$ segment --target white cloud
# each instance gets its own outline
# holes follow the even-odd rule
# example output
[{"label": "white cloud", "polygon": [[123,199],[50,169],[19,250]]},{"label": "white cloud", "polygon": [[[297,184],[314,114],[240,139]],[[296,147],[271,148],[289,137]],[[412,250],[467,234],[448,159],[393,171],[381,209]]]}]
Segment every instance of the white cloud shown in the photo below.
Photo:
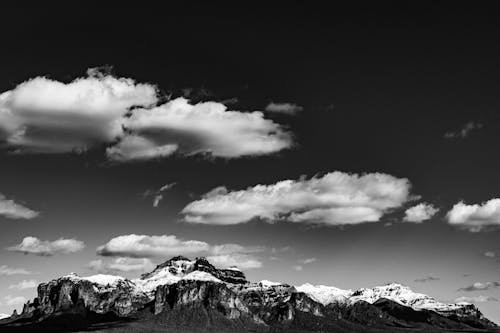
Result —
[{"label": "white cloud", "polygon": [[35,280],[23,280],[16,284],[14,284],[9,286],[9,289],[14,289],[23,290],[28,289],[35,288],[38,286],[38,282]]},{"label": "white cloud", "polygon": [[110,158],[121,161],[166,156],[176,151],[181,154],[188,155],[200,153],[208,153],[215,157],[234,158],[243,156],[262,155],[278,152],[283,149],[289,148],[292,144],[291,136],[279,125],[270,120],[265,119],[262,112],[249,112],[229,111],[224,104],[215,102],[205,102],[192,105],[187,99],[177,98],[159,106],[150,109],[142,108],[134,109],[130,117],[123,120],[123,125],[127,130],[118,144],[108,149],[107,153]]},{"label": "white cloud", "polygon": [[35,218],[39,216],[39,212],[33,210],[13,201],[14,200],[7,199],[4,195],[0,193],[0,216],[4,216],[8,218],[15,219],[31,219]]},{"label": "white cloud", "polygon": [[91,270],[102,273],[122,272],[141,271],[141,272],[150,271],[154,268],[154,266],[150,259],[144,258],[130,258],[120,257],[112,260],[108,261],[101,259],[94,260],[89,263],[88,266]]},{"label": "white cloud", "polygon": [[490,296],[478,295],[480,296],[470,296],[472,297],[463,296],[456,298],[455,301],[457,303],[463,302],[470,303],[474,303],[493,302],[498,302],[498,299],[494,297]]},{"label": "white cloud", "polygon": [[265,111],[293,115],[303,110],[303,107],[299,105],[292,103],[279,103],[271,102],[265,107]]},{"label": "white cloud", "polygon": [[483,124],[471,121],[471,122],[466,123],[459,131],[453,131],[447,132],[444,134],[444,138],[448,139],[465,138],[469,135],[471,131],[481,129],[483,126]]},{"label": "white cloud", "polygon": [[0,265],[0,276],[22,275],[29,275],[33,273],[23,268],[16,268],[10,267],[6,265]]},{"label": "white cloud", "polygon": [[155,85],[137,83],[131,78],[118,78],[91,68],[87,76],[65,83],[43,77],[36,77],[20,84],[13,89],[0,94],[0,140],[20,153],[55,153],[82,152],[97,147],[105,146],[107,157],[116,161],[143,160],[166,157],[176,153],[183,155],[206,153],[216,157],[233,158],[275,153],[292,145],[291,135],[278,124],[264,117],[262,112],[251,112],[229,111],[223,103],[207,102],[192,104],[185,98],[177,98],[158,106],[159,96]]},{"label": "white cloud", "polygon": [[463,202],[456,203],[451,210],[447,214],[448,224],[466,229],[475,232],[490,228],[496,228],[500,227],[500,199],[495,198],[481,204],[468,205]]},{"label": "white cloud", "polygon": [[292,269],[297,271],[301,271],[303,270],[303,266],[301,265],[294,265],[293,267],[292,265]]},{"label": "white cloud", "polygon": [[131,235],[124,235],[113,238],[104,245],[97,248],[97,254],[104,256],[117,256],[137,258],[157,257],[164,257],[183,254],[184,255],[206,251],[209,249],[209,244],[205,242],[193,240],[182,240],[173,235],[166,235],[154,236],[130,234]]},{"label": "white cloud", "polygon": [[27,301],[28,300],[24,297],[20,296],[16,296],[6,295],[4,298],[7,305],[12,306],[14,306],[26,303]]},{"label": "white cloud", "polygon": [[436,208],[431,204],[421,203],[417,205],[407,209],[405,212],[405,216],[403,220],[407,222],[419,223],[429,219],[435,215],[440,209]]},{"label": "white cloud", "polygon": [[84,242],[74,239],[69,239],[61,238],[54,241],[41,240],[35,237],[28,236],[24,238],[20,244],[13,246],[7,248],[7,250],[15,252],[20,252],[26,254],[32,254],[42,256],[51,256],[57,254],[68,254],[77,252],[82,250],[85,246]]},{"label": "white cloud", "polygon": [[99,271],[124,271],[131,266],[136,267],[149,266],[150,260],[142,261],[126,260],[132,258],[147,258],[158,257],[165,258],[178,255],[187,255],[191,254],[202,255],[206,255],[208,260],[214,264],[221,267],[227,267],[236,266],[242,269],[260,268],[262,263],[255,253],[263,252],[265,248],[258,246],[246,246],[231,243],[211,245],[202,241],[180,239],[173,235],[152,235],[154,236],[132,234],[120,236],[113,238],[104,245],[97,248],[97,254],[102,256],[121,257],[112,262],[106,262],[102,260],[94,260],[88,265],[91,269]]},{"label": "white cloud", "polygon": [[365,222],[378,222],[382,215],[392,209],[397,208],[410,199],[410,182],[405,178],[397,178],[387,174],[375,173],[361,175],[344,173],[336,171],[320,177],[315,177],[311,179],[287,180],[270,185],[257,185],[244,190],[228,192],[224,187],[217,188],[204,195],[202,199],[192,202],[185,207],[182,212],[185,216],[184,221],[194,223],[227,225],[243,223],[257,217],[269,221],[285,218],[292,222],[319,223],[330,225],[355,224]]},{"label": "white cloud", "polygon": [[484,256],[490,258],[495,258],[497,255],[497,253],[493,251],[487,251],[483,253]]},{"label": "white cloud", "polygon": [[162,199],[163,201],[163,197],[162,193],[169,190],[175,186],[178,183],[174,182],[173,183],[169,183],[162,186],[157,190],[149,190],[145,191],[143,195],[146,197],[152,196],[153,195],[154,196],[153,201],[153,207],[157,208]]},{"label": "white cloud", "polygon": [[469,286],[458,289],[458,291],[469,291],[467,292],[476,291],[489,290],[493,289],[498,288],[500,287],[500,282],[475,282]]},{"label": "white cloud", "polygon": [[297,262],[304,265],[313,263],[317,261],[317,258],[311,257],[313,258],[309,258],[297,260],[299,261]]},{"label": "white cloud", "polygon": [[97,145],[104,143],[110,143],[123,133],[122,126],[124,117],[132,106],[147,106],[157,102],[157,92],[155,86],[148,84],[136,84],[133,79],[121,78],[116,78],[91,69],[87,77],[77,79],[69,83],[64,83],[43,77],[37,77],[20,84],[12,90],[0,94],[0,139],[4,137],[8,144],[22,151],[45,153],[59,153],[77,151],[85,151]]},{"label": "white cloud", "polygon": [[230,267],[235,266],[241,269],[253,269],[262,267],[262,263],[259,259],[252,255],[241,253],[230,253],[228,254],[224,254],[209,256],[206,258],[214,265],[220,267]]},{"label": "white cloud", "polygon": [[430,275],[422,278],[418,278],[413,281],[420,283],[424,283],[428,282],[437,281],[441,279],[438,277],[432,276]]}]

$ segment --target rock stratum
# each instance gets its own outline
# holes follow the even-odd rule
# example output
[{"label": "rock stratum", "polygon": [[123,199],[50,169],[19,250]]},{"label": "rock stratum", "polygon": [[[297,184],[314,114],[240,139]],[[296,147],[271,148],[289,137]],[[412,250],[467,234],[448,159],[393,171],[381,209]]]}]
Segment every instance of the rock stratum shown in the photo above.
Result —
[{"label": "rock stratum", "polygon": [[308,284],[296,286],[264,280],[257,283],[248,282],[242,271],[235,268],[227,269],[216,268],[204,258],[189,259],[179,255],[159,265],[151,272],[132,280],[117,276],[100,274],[86,277],[81,277],[73,273],[39,285],[37,291],[38,296],[25,304],[21,313],[14,312],[11,316],[0,320],[0,332],[75,332],[82,331],[107,332],[315,332],[499,332],[498,327],[482,315],[475,305],[467,303],[449,304],[440,302],[429,296],[414,292],[408,287],[395,283],[372,288],[364,288],[354,291]]}]

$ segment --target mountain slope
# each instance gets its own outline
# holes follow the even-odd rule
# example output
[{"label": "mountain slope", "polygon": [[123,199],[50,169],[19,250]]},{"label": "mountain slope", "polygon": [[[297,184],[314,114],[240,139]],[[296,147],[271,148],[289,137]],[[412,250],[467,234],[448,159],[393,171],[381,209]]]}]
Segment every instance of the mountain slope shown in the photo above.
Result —
[{"label": "mountain slope", "polygon": [[290,285],[265,280],[257,283],[248,282],[239,269],[217,269],[204,258],[192,260],[178,256],[157,266],[153,271],[133,280],[117,276],[99,274],[83,278],[72,274],[38,285],[38,297],[25,305],[21,314],[14,313],[10,318],[0,320],[0,331],[5,332],[35,331],[54,332],[76,331],[90,328],[108,332],[136,332],[162,330],[177,332],[343,332],[397,332],[401,330],[429,331],[456,330],[493,330],[497,327],[485,318],[474,305],[465,303],[455,304],[441,303],[429,296],[413,292],[407,287],[395,283],[370,289],[342,290],[334,287],[306,284],[295,287]]}]

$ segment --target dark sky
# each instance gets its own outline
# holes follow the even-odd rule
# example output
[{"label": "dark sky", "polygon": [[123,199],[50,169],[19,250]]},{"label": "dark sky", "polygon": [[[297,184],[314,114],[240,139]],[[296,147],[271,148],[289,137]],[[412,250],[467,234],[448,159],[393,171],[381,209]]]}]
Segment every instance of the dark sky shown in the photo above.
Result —
[{"label": "dark sky", "polygon": [[[0,265],[31,270],[34,275],[0,275],[0,312],[10,312],[15,305],[8,302],[13,297],[34,297],[34,289],[18,290],[8,287],[24,279],[42,281],[74,271],[90,275],[89,261],[111,259],[97,256],[95,248],[120,235],[174,235],[183,240],[198,240],[213,244],[231,243],[264,248],[248,254],[262,265],[246,272],[251,279],[284,280],[293,283],[311,282],[355,289],[396,280],[448,302],[460,296],[488,296],[500,298],[500,289],[488,289],[475,292],[456,292],[474,282],[499,281],[499,211],[479,217],[485,227],[475,232],[449,224],[447,213],[460,201],[472,206],[499,197],[500,179],[499,136],[499,12],[490,8],[458,8],[456,3],[437,2],[427,4],[422,2],[324,7],[309,6],[282,8],[243,6],[180,5],[159,8],[152,5],[103,7],[83,1],[64,6],[4,8],[1,22],[0,93],[12,90],[29,79],[43,76],[66,84],[85,76],[88,68],[109,65],[109,74],[156,85],[163,100],[179,98],[188,87],[190,103],[210,101],[225,103],[231,111],[261,111],[271,102],[296,104],[304,109],[295,115],[266,112],[264,117],[283,127],[293,138],[293,147],[265,155],[222,158],[197,154],[178,154],[158,159],[120,163],[110,162],[103,153],[110,142],[98,145],[82,153],[13,153],[13,146],[5,137],[0,152],[0,194],[41,214],[34,219],[14,219],[0,215]],[[410,180],[412,195],[419,195],[385,211],[377,222],[335,226],[254,218],[249,222],[226,226],[185,223],[181,212],[184,207],[219,185],[233,192],[260,184],[271,185],[288,178],[298,182],[335,171],[360,174],[378,172]],[[74,253],[49,256],[25,255],[8,249],[29,236],[51,241],[61,238],[75,238],[85,243],[85,249]],[[403,223],[405,209],[425,201],[440,210],[424,223]],[[500,322],[500,303],[492,301],[477,304],[492,319]],[[163,192],[159,207],[153,207],[154,194],[145,197],[143,193],[176,182],[172,188]],[[432,276],[440,279],[420,284],[414,280]],[[168,258],[150,257],[154,264]]]}]

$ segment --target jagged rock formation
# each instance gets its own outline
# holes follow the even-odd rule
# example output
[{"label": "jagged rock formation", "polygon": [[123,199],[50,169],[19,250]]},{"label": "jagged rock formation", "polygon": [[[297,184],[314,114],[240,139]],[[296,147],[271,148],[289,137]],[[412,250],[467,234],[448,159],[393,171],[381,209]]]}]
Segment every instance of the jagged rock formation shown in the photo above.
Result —
[{"label": "jagged rock formation", "polygon": [[120,332],[162,329],[166,328],[174,332],[242,332],[295,331],[300,332],[329,331],[364,332],[431,329],[435,331],[448,329],[459,330],[479,329],[484,330],[494,329],[496,325],[486,319],[474,305],[466,303],[454,304],[441,303],[429,296],[413,292],[407,287],[394,283],[370,289],[363,288],[356,291],[307,284],[295,287],[290,285],[268,281],[253,283],[247,281],[244,274],[238,269],[217,269],[204,258],[193,260],[179,256],[157,266],[153,271],[133,280],[111,275],[98,275],[83,277],[72,274],[38,285],[38,297],[25,305],[22,313],[0,320],[0,328],[2,332],[23,330],[64,331],[83,329],[98,323],[120,323]]}]

